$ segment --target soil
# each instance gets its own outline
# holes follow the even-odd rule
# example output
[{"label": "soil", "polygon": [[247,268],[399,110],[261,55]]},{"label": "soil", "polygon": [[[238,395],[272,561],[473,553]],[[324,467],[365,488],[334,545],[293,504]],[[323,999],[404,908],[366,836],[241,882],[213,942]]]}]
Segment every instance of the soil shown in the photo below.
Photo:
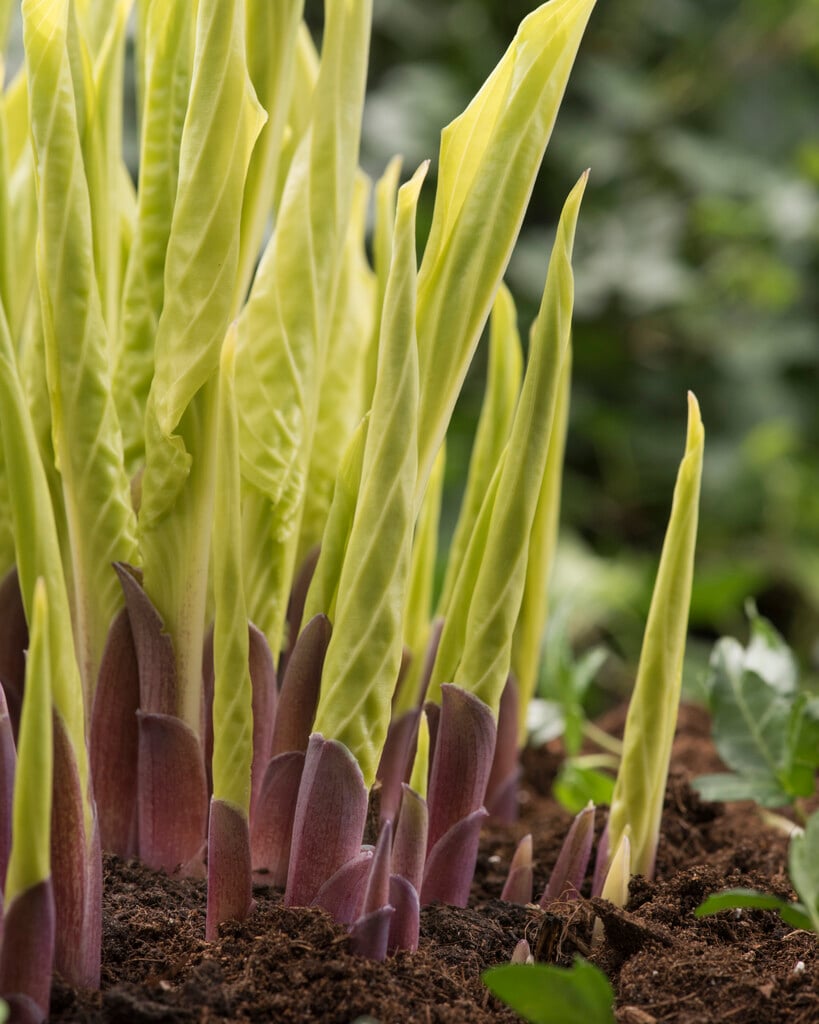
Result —
[{"label": "soil", "polygon": [[[120,1024],[209,1024],[232,1021],[362,1023],[479,1024],[521,1020],[492,997],[479,979],[483,969],[507,961],[522,936],[541,957],[568,964],[577,950],[586,948],[595,912],[604,920],[605,937],[589,957],[607,972],[616,992],[616,1017],[621,1024],[710,1024],[816,1024],[819,1020],[819,947],[816,936],[790,928],[772,911],[735,911],[697,920],[691,912],[708,894],[728,886],[750,886],[792,898],[787,875],[787,838],[764,824],[752,804],[702,804],[687,784],[693,776],[720,769],[701,710],[682,708],[666,799],[655,881],[633,879],[628,907],[621,912],[600,901],[581,900],[568,908],[522,907],[498,899],[516,842],[527,831],[534,835],[536,897],[540,896],[571,818],[550,796],[551,783],[561,758],[557,747],[525,752],[520,821],[511,827],[489,826],[484,834],[469,906],[465,910],[435,905],[422,911],[420,950],[377,963],[351,955],[345,931],[320,910],[283,908],[279,892],[258,888],[256,910],[246,923],[222,926],[219,942],[205,943],[205,883],[155,874],[137,864],[106,857],[102,984],[101,992],[77,992],[55,980],[51,1021]],[[623,722],[616,711],[605,725],[614,733]]]}]

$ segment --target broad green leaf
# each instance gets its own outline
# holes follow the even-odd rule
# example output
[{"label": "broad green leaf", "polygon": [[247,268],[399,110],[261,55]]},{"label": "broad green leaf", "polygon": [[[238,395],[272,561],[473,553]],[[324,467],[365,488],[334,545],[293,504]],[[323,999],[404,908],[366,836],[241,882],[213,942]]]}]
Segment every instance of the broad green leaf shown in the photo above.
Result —
[{"label": "broad green leaf", "polygon": [[180,146],[190,90],[195,38],[195,12],[188,0],[165,0],[165,2],[139,5],[145,17],[145,65],[141,121],[140,170],[135,227],[123,284],[120,336],[112,384],[122,425],[126,463],[129,473],[134,473],[144,459],[144,422],[147,399],[154,370],[154,343],[164,300],[165,263],[179,179]]},{"label": "broad green leaf", "polygon": [[146,464],[142,484],[140,527],[145,587],[163,618],[176,648],[179,717],[198,735],[200,727],[202,636],[206,601],[213,493],[216,374],[222,342],[229,322],[239,249],[239,221],[250,154],[264,120],[248,75],[245,54],[243,3],[239,0],[202,0],[198,8],[190,97],[182,131],[177,190],[165,264],[166,280],[174,285],[166,290],[156,336],[155,367],[146,416]]},{"label": "broad green leaf", "polygon": [[47,596],[51,686],[53,704],[62,721],[74,751],[84,802],[85,835],[90,838],[93,833],[93,810],[87,796],[89,789],[89,767],[86,747],[83,691],[75,650],[69,603],[49,489],[25,395],[20,381],[14,349],[4,314],[0,307],[0,407],[4,411],[0,422],[5,470],[13,500],[11,505],[17,569],[27,620],[31,624],[34,614],[34,595],[38,578],[43,577]]},{"label": "broad green leaf", "polygon": [[50,648],[50,629],[46,585],[41,576],[36,581],[33,595],[29,645],[26,663],[25,685],[17,745],[17,755],[12,815],[12,841],[5,883],[4,901],[7,907],[18,895],[51,877],[50,845],[53,761],[52,722],[52,662]]},{"label": "broad green leaf", "polygon": [[419,501],[477,343],[516,240],[531,191],[594,0],[551,0],[525,18],[505,55],[466,110],[443,131],[435,210],[418,282],[418,328],[421,388],[419,455]]},{"label": "broad green leaf", "polygon": [[296,42],[305,0],[282,0],[273,4],[268,0],[246,0],[247,37],[246,42],[249,73],[258,98],[269,116],[256,144],[248,171],[242,210],[240,254],[234,297],[234,313],[238,312],[245,299],[261,248],[264,232],[271,213],[287,116],[292,96],[297,47]]},{"label": "broad green leaf", "polygon": [[719,755],[734,774],[721,777],[717,775],[695,780],[695,787],[709,799],[736,799],[735,792],[745,790],[742,799],[753,799],[766,806],[780,806],[813,792],[815,771],[819,763],[819,701],[798,694],[797,667],[792,651],[769,622],[752,612],[750,640],[747,649],[730,637],[721,638],[711,656],[706,684],[714,739]]},{"label": "broad green leaf", "polygon": [[505,285],[501,284],[492,311],[490,321],[489,352],[486,389],[471,454],[466,486],[453,538],[449,548],[446,572],[438,605],[438,615],[446,616],[453,591],[485,494],[508,440],[521,385],[523,359],[514,300]]},{"label": "broad green leaf", "polygon": [[678,471],[670,516],[651,601],[634,689],[630,701],[623,741],[623,753],[612,800],[608,825],[610,850],[615,850],[627,826],[632,830],[632,872],[652,878],[671,749],[677,720],[693,573],[704,443],[704,432],[697,402],[689,391],[686,449]]},{"label": "broad green leaf", "polygon": [[391,700],[401,662],[403,617],[415,514],[414,506],[417,460],[418,370],[415,329],[416,295],[415,214],[419,193],[427,168],[425,163],[399,192],[393,252],[382,317],[378,370],[354,517],[340,578],[333,630],[325,661],[314,729],[327,738],[341,741],[359,762],[367,787],[373,783],[389,721]]},{"label": "broad green leaf", "polygon": [[613,1010],[614,992],[604,973],[577,956],[572,968],[538,964],[507,964],[485,971],[481,978],[492,993],[532,1024],[614,1024],[615,1019]]},{"label": "broad green leaf", "polygon": [[240,478],[238,455],[238,422],[234,387],[236,338],[234,325],[229,331],[223,346],[220,363],[217,432],[216,492],[213,522],[213,563],[215,606],[214,637],[213,760],[213,797],[233,805],[247,819],[250,806],[250,780],[253,736],[252,693],[248,659],[249,651],[248,624],[241,569],[241,523]]},{"label": "broad green leaf", "polygon": [[804,832],[793,836],[789,849],[789,872],[792,883],[803,903],[810,920],[813,931],[819,934],[819,812],[814,812],[808,820]]},{"label": "broad green leaf", "polygon": [[68,48],[70,15],[69,0],[25,1],[22,6],[34,149],[37,156],[39,209],[38,270],[54,450],[62,481],[72,560],[73,616],[80,668],[87,696],[93,695],[99,663],[110,623],[122,602],[120,587],[110,567],[113,561],[136,561],[135,523],[123,461],[119,425],[111,394],[107,355],[108,344],[95,271],[90,204],[80,140],[75,81]]},{"label": "broad green leaf", "polygon": [[693,911],[696,917],[704,917],[727,910],[742,909],[776,910],[785,922],[796,928],[808,930],[817,930],[802,904],[788,902],[776,896],[745,888],[733,888],[711,895]]},{"label": "broad green leaf", "polygon": [[319,405],[319,396],[356,175],[371,13],[371,0],[354,3],[328,3],[321,64],[312,105],[312,118],[294,156],[278,213],[275,231],[263,255],[249,299],[240,318],[236,381],[243,476],[269,504],[266,515],[253,516],[263,527],[263,534],[246,537],[246,546],[265,560],[246,569],[246,577],[258,580],[247,593],[262,595],[263,605],[248,604],[251,620],[265,633],[274,651],[279,649],[300,532],[301,516]]},{"label": "broad green leaf", "polygon": [[512,670],[518,683],[519,703],[519,742],[522,747],[526,740],[526,711],[537,688],[541,650],[548,609],[548,587],[557,541],[565,443],[567,433],[571,379],[571,350],[569,348],[561,368],[553,423],[544,475],[530,538],[526,577],[520,614],[515,629],[512,652]]},{"label": "broad green leaf", "polygon": [[365,251],[365,237],[367,210],[371,190],[369,179],[362,173],[357,178],[340,276],[332,315],[325,366],[320,389],[318,413],[308,475],[297,559],[298,563],[310,549],[320,542],[332,498],[334,483],[340,461],[348,442],[366,410],[364,394],[364,369],[366,350],[372,332],[374,282]]},{"label": "broad green leaf", "polygon": [[573,294],[571,255],[578,212],[587,178],[585,173],[567,198],[559,224],[539,313],[531,330],[529,361],[507,444],[488,488],[450,601],[433,672],[430,697],[436,700],[441,683],[454,681],[483,700],[496,714],[509,670],[513,636],[525,584],[529,540],[545,469],[561,370],[569,341]]},{"label": "broad green leaf", "polygon": [[364,457],[370,419],[369,414],[361,420],[342,457],[336,480],[332,501],[321,543],[321,551],[306,599],[303,621],[308,623],[316,614],[324,614],[334,621],[338,586],[355,515],[356,504],[361,487]]}]

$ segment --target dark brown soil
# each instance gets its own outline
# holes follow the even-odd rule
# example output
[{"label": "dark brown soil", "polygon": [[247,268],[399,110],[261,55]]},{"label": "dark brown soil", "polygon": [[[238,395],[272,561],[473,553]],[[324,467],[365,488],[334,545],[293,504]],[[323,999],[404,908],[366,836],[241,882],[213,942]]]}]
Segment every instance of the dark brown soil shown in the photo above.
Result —
[{"label": "dark brown soil", "polygon": [[[477,1024],[520,1020],[490,996],[479,979],[484,968],[506,961],[523,935],[541,955],[565,963],[588,943],[594,909],[603,917],[607,937],[590,957],[609,974],[617,995],[617,1018],[623,1024],[736,1022],[740,1024],[817,1024],[819,1020],[819,960],[816,936],[789,928],[771,911],[728,912],[698,921],[691,912],[706,895],[726,886],[749,885],[785,896],[792,895],[786,873],[787,839],[763,825],[752,805],[702,805],[687,785],[691,776],[719,768],[703,713],[683,708],[666,802],[656,881],[633,880],[628,908],[621,912],[595,901],[581,901],[568,912],[502,904],[499,896],[515,843],[525,832],[533,833],[536,862],[536,898],[541,892],[571,818],[548,795],[560,755],[555,750],[527,751],[520,823],[512,828],[489,827],[484,835],[470,905],[465,911],[436,905],[423,911],[420,950],[377,964],[350,954],[345,933],[321,911],[283,909],[278,893],[259,888],[255,913],[245,924],[224,926],[219,942],[205,943],[205,889],[202,881],[170,879],[112,858],[106,860],[102,991],[77,993],[56,981],[52,996],[52,1021],[121,1024],[212,1024],[229,1021],[350,1023],[364,1017],[382,1022]],[[616,713],[607,724],[615,731],[618,724]]]}]

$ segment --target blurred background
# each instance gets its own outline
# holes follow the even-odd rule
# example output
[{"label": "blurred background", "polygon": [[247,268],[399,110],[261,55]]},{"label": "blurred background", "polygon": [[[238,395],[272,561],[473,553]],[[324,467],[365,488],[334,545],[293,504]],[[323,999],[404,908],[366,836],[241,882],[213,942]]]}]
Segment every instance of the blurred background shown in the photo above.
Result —
[{"label": "blurred background", "polygon": [[[573,392],[563,497],[562,536],[553,585],[553,626],[578,649],[605,642],[613,685],[625,684],[636,659],[685,434],[686,390],[697,393],[706,427],[706,457],[686,684],[693,693],[713,638],[726,631],[745,637],[744,602],[750,597],[787,637],[811,672],[819,663],[819,0],[599,0],[587,30],[507,279],[517,299],[524,337],[540,299],[553,232],[565,196],[584,168],[591,167],[575,248],[576,295]],[[503,53],[534,0],[376,0],[362,156],[364,168],[376,178],[394,153],[403,154],[405,178],[425,158],[433,159],[419,222],[421,243],[430,218],[440,129],[464,108]],[[444,534],[453,528],[484,384],[485,350],[480,347],[450,433]],[[307,0],[306,15],[317,37],[321,31],[322,0]],[[132,124],[126,150],[135,164],[136,143]]]},{"label": "blurred background", "polygon": [[[592,168],[577,235],[573,394],[564,484],[561,549],[553,586],[556,621],[582,647],[601,638],[629,665],[636,658],[685,435],[686,390],[697,393],[706,427],[706,453],[687,683],[693,688],[714,636],[727,632],[746,637],[744,602],[751,596],[795,646],[806,666],[819,667],[819,0],[600,0],[591,17],[508,276],[526,332],[540,298],[553,231],[564,198],[584,167]],[[377,0],[363,147],[364,168],[377,176],[392,153],[403,153],[406,173],[437,152],[440,128],[463,109],[510,42],[517,25],[535,5],[521,0]],[[452,523],[483,387],[484,353],[480,349],[453,426],[448,469],[451,503],[445,523]],[[321,14],[319,3],[307,5],[310,16]]]}]

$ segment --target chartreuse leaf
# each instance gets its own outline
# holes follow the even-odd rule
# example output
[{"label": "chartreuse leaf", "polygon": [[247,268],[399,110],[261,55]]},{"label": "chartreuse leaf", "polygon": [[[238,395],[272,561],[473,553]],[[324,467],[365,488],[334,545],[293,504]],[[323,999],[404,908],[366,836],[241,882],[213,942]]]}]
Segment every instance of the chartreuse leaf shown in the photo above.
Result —
[{"label": "chartreuse leaf", "polygon": [[426,653],[431,633],[430,621],[437,557],[437,547],[445,465],[445,443],[438,452],[423,500],[414,531],[409,580],[403,620],[403,645],[411,653],[411,662],[393,702],[393,718],[395,719],[418,704],[421,681],[426,661]]},{"label": "chartreuse leaf", "polygon": [[53,665],[50,648],[50,629],[46,584],[42,577],[38,577],[33,591],[25,685],[17,747],[18,753],[15,778],[12,818],[12,842],[5,884],[4,901],[7,906],[18,896],[51,876],[50,846],[53,758],[52,725],[52,677]]},{"label": "chartreuse leaf", "polygon": [[627,827],[631,827],[631,873],[653,877],[663,799],[678,710],[692,584],[704,442],[704,431],[696,398],[688,392],[688,426],[685,452],[679,467],[670,516],[649,611],[634,689],[630,701],[623,741],[623,752],[612,798],[608,826],[610,851],[615,851]]},{"label": "chartreuse leaf", "polygon": [[89,117],[83,142],[83,151],[90,199],[95,268],[111,354],[115,353],[119,330],[119,312],[123,268],[121,239],[122,221],[121,203],[122,173],[123,75],[126,27],[133,0],[106,0],[103,10],[90,10],[89,15],[93,20],[88,30],[92,40],[99,35],[99,51],[94,62]]},{"label": "chartreuse leaf", "polygon": [[121,330],[114,372],[114,393],[122,425],[126,464],[132,474],[144,458],[144,417],[154,366],[154,341],[163,304],[165,262],[179,178],[180,145],[190,89],[195,38],[195,8],[186,0],[168,0],[162,3],[139,4],[140,15],[145,18],[143,93],[140,148],[140,172],[135,226],[123,286],[121,317]]},{"label": "chartreuse leaf", "polygon": [[419,454],[419,500],[478,340],[509,259],[570,72],[594,0],[551,0],[524,18],[509,49],[464,113],[443,131],[439,175],[433,221],[418,280],[418,328],[421,392]]},{"label": "chartreuse leaf", "polygon": [[485,495],[508,439],[521,385],[523,359],[514,300],[505,284],[500,285],[490,319],[489,352],[486,389],[471,455],[465,491],[447,560],[447,567],[438,607],[438,614],[446,616],[457,577]]},{"label": "chartreuse leaf", "polygon": [[571,968],[539,964],[505,964],[483,972],[482,979],[492,993],[532,1024],[614,1024],[615,1019],[613,1009],[614,995],[610,984],[602,971],[577,956]]},{"label": "chartreuse leaf", "polygon": [[341,268],[356,174],[371,14],[371,0],[353,3],[328,2],[321,65],[311,106],[312,118],[293,158],[272,238],[265,251],[240,321],[236,387],[239,411],[242,472],[250,485],[253,505],[246,518],[246,529],[256,526],[262,531],[245,537],[250,560],[245,567],[250,618],[266,635],[273,651],[280,650],[285,614],[300,534],[301,519],[334,303]]},{"label": "chartreuse leaf", "polygon": [[313,111],[313,99],[319,72],[319,56],[307,25],[302,21],[297,32],[295,59],[289,109],[280,152],[278,157],[277,174],[273,199],[274,210],[279,211],[286,180],[296,151],[309,126]]},{"label": "chartreuse leaf", "polygon": [[274,4],[266,0],[246,0],[246,42],[249,74],[259,100],[269,117],[261,132],[253,153],[247,176],[241,222],[240,256],[234,295],[234,312],[238,312],[245,299],[261,248],[264,233],[272,208],[282,141],[292,94],[297,47],[296,42],[305,0],[282,0]]},{"label": "chartreuse leaf", "polygon": [[531,330],[529,362],[506,448],[499,462],[481,508],[451,598],[432,675],[430,697],[437,700],[440,684],[452,680],[482,699],[496,714],[509,671],[513,635],[525,584],[529,539],[542,484],[561,370],[569,342],[573,294],[571,256],[578,213],[587,178],[585,173],[567,198],[559,224],[539,313]]},{"label": "chartreuse leaf", "polygon": [[342,457],[326,525],[322,539],[321,550],[306,599],[303,622],[308,623],[316,614],[323,614],[334,620],[339,581],[354,520],[357,499],[361,486],[364,458],[370,419],[369,414],[361,420]]},{"label": "chartreuse leaf", "polygon": [[342,265],[332,317],[324,373],[321,384],[318,413],[308,475],[297,560],[299,564],[305,554],[320,542],[332,498],[335,480],[341,458],[349,440],[366,410],[364,391],[364,367],[373,321],[374,278],[367,261],[364,245],[370,182],[362,173],[357,178]]},{"label": "chartreuse leaf", "polygon": [[5,468],[13,500],[11,505],[17,567],[21,592],[28,622],[33,620],[35,587],[38,577],[44,578],[48,607],[48,623],[52,700],[73,749],[83,800],[85,835],[89,840],[93,833],[93,809],[88,799],[89,769],[85,738],[83,693],[74,646],[68,597],[49,490],[25,396],[20,382],[15,355],[4,313],[0,307],[0,407],[4,411],[0,420]]},{"label": "chartreuse leaf", "polygon": [[376,278],[375,317],[371,342],[367,350],[364,391],[366,408],[371,407],[377,367],[381,316],[391,258],[395,219],[396,197],[400,179],[402,160],[396,155],[390,161],[375,187],[375,213],[373,233],[373,260]]},{"label": "chartreuse leaf", "polygon": [[230,314],[239,250],[239,223],[248,162],[264,118],[249,79],[245,55],[244,4],[239,0],[201,0],[198,10],[190,97],[181,137],[178,184],[165,264],[166,279],[175,283],[165,294],[156,336],[155,369],[146,412],[146,464],[142,484],[140,531],[145,588],[162,616],[175,645],[179,716],[198,736],[200,729],[201,665],[213,494],[215,403],[215,373]]},{"label": "chartreuse leaf", "polygon": [[215,610],[214,633],[214,696],[213,797],[234,805],[247,819],[250,803],[250,774],[253,751],[252,693],[248,661],[249,648],[248,624],[241,571],[241,531],[240,478],[238,458],[238,422],[234,387],[236,331],[234,324],[228,332],[220,359],[217,435],[216,493],[213,522],[213,565]]},{"label": "chartreuse leaf", "polygon": [[725,637],[718,641],[711,656],[706,683],[714,740],[720,756],[732,772],[703,776],[695,780],[695,787],[705,799],[752,799],[764,806],[782,806],[801,796],[810,796],[815,790],[815,771],[819,765],[819,698],[799,693],[796,661],[791,650],[772,625],[751,608],[751,636],[747,649],[731,637]]},{"label": "chartreuse leaf", "polygon": [[360,487],[353,522],[341,572],[333,630],[324,665],[314,730],[345,745],[359,762],[368,788],[373,783],[389,721],[390,704],[401,661],[403,613],[407,585],[413,525],[417,445],[418,371],[415,325],[416,258],[415,253],[415,210],[427,165],[423,165],[399,191],[392,261],[383,310],[377,378],[364,453]]},{"label": "chartreuse leaf", "polygon": [[[0,69],[2,69],[3,59],[7,46],[12,14],[14,5],[14,0],[0,0]],[[3,85],[3,79],[2,74],[0,74],[0,87]]]},{"label": "chartreuse leaf", "polygon": [[560,374],[554,416],[545,469],[530,539],[525,583],[519,618],[515,628],[512,651],[512,670],[518,683],[519,699],[519,740],[521,747],[525,744],[527,733],[526,715],[537,686],[541,650],[548,609],[548,584],[557,540],[564,452],[568,421],[571,374],[571,347],[566,352]]},{"label": "chartreuse leaf", "polygon": [[33,141],[37,158],[39,207],[38,270],[54,450],[61,477],[71,550],[74,630],[83,683],[90,700],[108,628],[123,600],[110,563],[136,560],[135,522],[123,462],[120,430],[111,391],[107,355],[107,339],[95,269],[89,197],[80,140],[79,112],[75,105],[75,84],[68,46],[70,11],[69,0],[25,1],[22,7]]}]

